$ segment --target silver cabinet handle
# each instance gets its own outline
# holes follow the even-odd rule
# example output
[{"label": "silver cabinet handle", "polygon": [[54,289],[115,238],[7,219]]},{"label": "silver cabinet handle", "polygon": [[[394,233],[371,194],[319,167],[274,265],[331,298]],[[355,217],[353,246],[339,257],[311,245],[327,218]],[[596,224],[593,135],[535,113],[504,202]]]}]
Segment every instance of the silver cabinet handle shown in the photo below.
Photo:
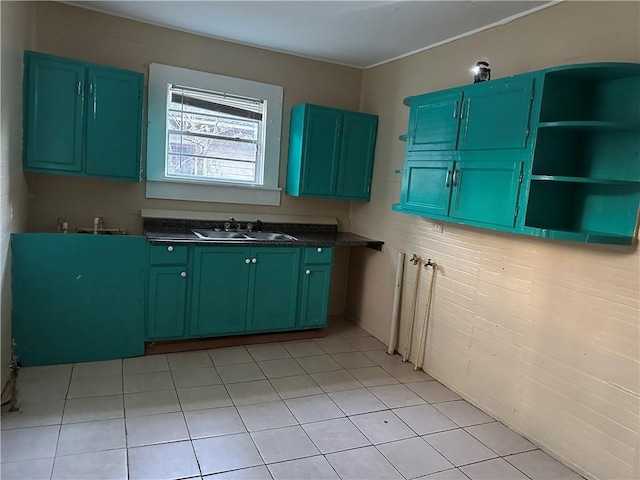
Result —
[{"label": "silver cabinet handle", "polygon": [[81,96],[81,81],[78,81],[77,84],[77,95],[80,96]]},{"label": "silver cabinet handle", "polygon": [[251,262],[252,261],[248,258],[246,258],[245,261],[246,264],[250,264]]},{"label": "silver cabinet handle", "polygon": [[320,248],[317,248],[317,252],[320,253],[323,251],[322,248],[318,247]]},{"label": "silver cabinet handle", "polygon": [[451,186],[451,174],[452,174],[451,170],[447,170],[445,182],[445,187],[447,187],[447,188]]},{"label": "silver cabinet handle", "polygon": [[256,258],[252,258],[251,260],[251,264],[252,262],[253,264],[257,263],[257,259]]},{"label": "silver cabinet handle", "polygon": [[458,108],[459,102],[457,99],[454,104],[453,118],[456,119],[457,117]]},{"label": "silver cabinet handle", "polygon": [[184,278],[187,276],[187,273],[185,272],[181,272],[180,275],[183,279]]},{"label": "silver cabinet handle", "polygon": [[93,85],[91,82],[90,84],[89,93],[91,97],[93,94]]},{"label": "silver cabinet handle", "polygon": [[453,173],[452,185],[453,187],[457,186],[458,182],[458,177],[459,171],[457,168]]},{"label": "silver cabinet handle", "polygon": [[310,275],[311,274],[311,270],[307,269],[306,271],[305,269],[305,274],[308,275]]},{"label": "silver cabinet handle", "polygon": [[174,250],[174,247],[172,246],[168,246],[167,249],[170,253],[171,252]]}]

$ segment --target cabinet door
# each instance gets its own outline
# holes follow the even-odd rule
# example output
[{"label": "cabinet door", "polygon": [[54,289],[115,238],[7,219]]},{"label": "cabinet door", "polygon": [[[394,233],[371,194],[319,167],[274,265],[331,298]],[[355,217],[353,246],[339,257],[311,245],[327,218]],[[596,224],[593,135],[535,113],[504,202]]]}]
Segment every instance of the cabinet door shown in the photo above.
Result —
[{"label": "cabinet door", "polygon": [[451,191],[451,179],[453,171],[453,161],[442,162],[432,161],[413,161],[405,163],[401,193],[401,204],[403,208],[420,213],[428,214],[447,215],[449,208],[449,202]]},{"label": "cabinet door", "polygon": [[86,152],[86,174],[139,181],[140,177],[140,152],[142,100],[141,96],[142,84],[142,75],[108,68],[93,67],[88,69],[87,141]]},{"label": "cabinet door", "polygon": [[256,247],[251,249],[252,257],[250,285],[252,289],[249,293],[249,308],[247,326],[247,331],[263,331],[287,329],[295,326],[299,276],[300,248]]},{"label": "cabinet door", "polygon": [[456,163],[453,179],[453,184],[450,217],[509,227],[514,227],[517,215],[516,208],[520,187],[520,177],[522,162],[461,161]]},{"label": "cabinet door", "polygon": [[328,311],[328,306],[331,282],[331,276],[332,264],[326,265],[305,265],[302,277],[300,309],[300,318],[299,325],[302,327],[323,327],[327,325]]},{"label": "cabinet door", "polygon": [[370,193],[377,128],[377,116],[347,112],[344,114],[343,137],[340,159],[340,170],[338,190],[338,198],[369,200]]},{"label": "cabinet door", "polygon": [[338,166],[340,150],[342,114],[339,110],[309,105],[305,117],[301,185],[300,193],[305,195],[324,196],[334,196],[337,192]]},{"label": "cabinet door", "polygon": [[247,313],[247,299],[249,282],[250,262],[250,249],[246,247],[202,247],[196,246],[194,250],[194,255],[190,320],[190,335],[200,336],[233,333],[240,333],[245,331],[245,321]]},{"label": "cabinet door", "polygon": [[150,268],[149,277],[149,288],[147,310],[146,334],[147,339],[157,339],[182,337],[185,333],[185,313],[187,294],[187,271],[185,266],[156,266]]},{"label": "cabinet door", "polygon": [[528,77],[523,79],[504,81],[498,80],[475,85],[464,92],[464,101],[461,114],[463,118],[459,136],[458,149],[463,150],[500,149],[526,149],[529,129],[529,121],[532,99],[533,79]]},{"label": "cabinet door", "polygon": [[81,64],[71,61],[57,60],[35,56],[26,56],[25,60],[28,64],[25,103],[26,128],[25,135],[25,169],[77,172],[82,170],[83,116],[84,107],[85,69]]},{"label": "cabinet door", "polygon": [[462,92],[458,92],[435,95],[430,95],[425,98],[416,98],[412,100],[407,150],[411,151],[428,150],[452,150],[456,149],[459,124],[460,107],[462,99]]}]

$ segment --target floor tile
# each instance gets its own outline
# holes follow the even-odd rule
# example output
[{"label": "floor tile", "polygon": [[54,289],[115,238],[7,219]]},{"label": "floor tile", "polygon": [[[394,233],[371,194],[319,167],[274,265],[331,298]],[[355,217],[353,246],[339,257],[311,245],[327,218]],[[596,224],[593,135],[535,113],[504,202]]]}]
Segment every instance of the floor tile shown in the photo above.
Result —
[{"label": "floor tile", "polygon": [[472,480],[528,480],[528,477],[504,460],[500,458],[489,460],[461,467],[459,468]]},{"label": "floor tile", "polygon": [[185,412],[184,414],[189,432],[192,439],[233,434],[246,432],[246,429],[235,407],[222,407],[218,408],[192,411]]},{"label": "floor tile", "polygon": [[393,377],[386,372],[379,366],[375,366],[371,367],[351,369],[347,370],[361,383],[366,387],[370,387],[395,384],[399,383],[398,380]]},{"label": "floor tile", "polygon": [[307,373],[317,373],[343,369],[340,365],[328,355],[325,354],[316,356],[302,357],[296,359],[297,361]]},{"label": "floor tile", "polygon": [[267,430],[253,433],[251,435],[262,457],[267,464],[311,456],[317,455],[320,453],[304,431],[299,425],[290,427]]},{"label": "floor tile", "polygon": [[309,375],[301,375],[299,376],[285,377],[273,379],[270,381],[282,399],[293,398],[303,396],[319,394],[323,393],[322,389],[321,389]]},{"label": "floor tile", "polygon": [[454,468],[440,472],[420,477],[419,476],[420,480],[468,480],[468,477],[458,469]]},{"label": "floor tile", "polygon": [[5,430],[1,431],[1,441],[0,439],[1,450],[0,457],[3,462],[14,462],[33,459],[55,457],[60,426],[45,426],[43,427],[35,427]]},{"label": "floor tile", "polygon": [[181,409],[176,390],[166,390],[158,392],[144,392],[124,395],[125,415],[126,417],[166,413],[180,411]]},{"label": "floor tile", "polygon": [[366,479],[371,480],[396,479],[400,480],[403,478],[398,472],[375,447],[364,447],[357,449],[349,450],[325,455],[328,461],[343,480],[359,480]]},{"label": "floor tile", "polygon": [[171,370],[178,369],[208,367],[212,367],[213,363],[206,350],[200,350],[198,351],[194,351],[174,353],[167,354],[167,358]]},{"label": "floor tile", "polygon": [[431,434],[423,436],[424,439],[456,466],[460,466],[485,460],[497,457],[496,454],[470,435],[461,429]]},{"label": "floor tile", "polygon": [[282,359],[259,361],[258,364],[260,368],[266,376],[268,378],[275,378],[291,376],[304,374],[305,372],[299,364],[292,358]]},{"label": "floor tile", "polygon": [[102,451],[122,448],[126,447],[124,419],[115,419],[111,420],[106,420],[87,422],[67,424],[62,425],[60,432],[56,454],[59,456]]},{"label": "floor tile", "polygon": [[195,456],[192,445],[190,441],[171,443],[130,448],[128,452],[129,480],[144,480],[148,479],[161,480],[167,480],[201,475]]},{"label": "floor tile", "polygon": [[372,336],[368,332],[356,324],[350,321],[346,321],[342,323],[328,326],[330,330],[339,334],[342,338],[363,337],[367,337]]},{"label": "floor tile", "polygon": [[122,359],[116,359],[112,360],[102,361],[76,363],[73,366],[72,379],[76,378],[85,377],[110,376],[118,375],[122,376],[123,371],[122,369]]},{"label": "floor tile", "polygon": [[201,367],[197,368],[175,369],[170,372],[171,374],[176,388],[184,388],[222,384],[222,380],[214,367]]},{"label": "floor tile", "polygon": [[7,411],[3,411],[0,422],[1,429],[19,428],[52,425],[58,425],[61,423],[65,402],[62,398],[57,400],[31,401],[19,401],[19,411],[11,412]]},{"label": "floor tile", "polygon": [[424,404],[424,400],[403,385],[388,385],[369,388],[369,391],[375,395],[379,399],[389,408],[396,408]]},{"label": "floor tile", "polygon": [[127,479],[127,456],[125,448],[117,450],[112,450],[56,457],[53,469],[52,480],[65,480],[74,479],[93,480],[116,479]]},{"label": "floor tile", "polygon": [[296,358],[299,357],[316,356],[326,354],[315,342],[311,341],[297,341],[295,342],[288,342],[282,343],[282,345],[292,357]]},{"label": "floor tile", "polygon": [[265,344],[248,345],[246,347],[250,354],[256,362],[260,361],[291,358],[291,356],[283,346],[279,343],[269,343]]},{"label": "floor tile", "polygon": [[229,406],[233,405],[225,387],[221,385],[194,387],[178,389],[177,392],[182,410],[184,411],[204,409]]},{"label": "floor tile", "polygon": [[367,367],[376,366],[376,364],[368,357],[361,352],[346,352],[342,353],[335,353],[330,356],[344,368],[347,369]]},{"label": "floor tile", "polygon": [[393,365],[383,365],[382,368],[399,381],[403,383],[419,382],[429,380],[432,378],[422,371],[414,371],[414,367],[411,363],[407,362]]},{"label": "floor tile", "polygon": [[429,404],[420,405],[393,409],[393,412],[399,417],[411,428],[419,435],[423,435],[460,428],[456,424],[430,405]]},{"label": "floor tile", "polygon": [[434,407],[453,421],[459,426],[464,427],[492,422],[495,420],[464,400],[457,400],[459,401],[445,402],[434,404]]},{"label": "floor tile", "polygon": [[317,345],[325,352],[329,354],[347,352],[351,352],[359,350],[350,343],[344,339],[340,337],[327,337],[323,338],[314,340]]},{"label": "floor tile", "polygon": [[68,364],[51,365],[30,367],[21,367],[19,374],[19,381],[34,381],[43,380],[69,382],[74,364]]},{"label": "floor tile", "polygon": [[388,443],[378,446],[378,449],[403,476],[408,479],[414,478],[436,472],[453,467],[453,465],[425,441],[419,437]]},{"label": "floor tile", "polygon": [[337,418],[344,416],[343,412],[335,404],[325,393],[320,395],[308,396],[284,400],[286,404],[293,414],[299,423],[307,423]]},{"label": "floor tile", "polygon": [[38,401],[61,400],[66,398],[69,390],[70,380],[59,377],[29,380],[23,379],[19,377],[17,383],[19,395],[19,401]]},{"label": "floor tile", "polygon": [[504,458],[508,462],[524,473],[533,480],[582,480],[582,477],[555,459],[540,450],[534,450],[534,451],[508,456]]},{"label": "floor tile", "polygon": [[316,456],[272,464],[268,466],[274,480],[297,480],[301,479],[310,480],[329,480],[334,479],[339,480],[339,478],[331,466],[323,456]]},{"label": "floor tile", "polygon": [[382,350],[386,350],[386,346],[381,342],[372,336],[358,336],[354,337],[350,337],[345,339],[354,346],[361,351]]},{"label": "floor tile", "polygon": [[250,435],[246,433],[193,440],[193,446],[201,469],[202,475],[221,472],[260,465],[264,463]]},{"label": "floor tile", "polygon": [[391,365],[398,365],[402,363],[402,356],[396,353],[389,355],[386,350],[372,350],[370,351],[363,351],[364,354],[378,365],[380,366]]},{"label": "floor tile", "polygon": [[53,457],[47,458],[7,463],[2,463],[0,466],[0,477],[4,480],[50,480],[54,461]]},{"label": "floor tile", "polygon": [[311,374],[311,376],[318,385],[327,393],[332,392],[351,389],[362,388],[362,385],[350,374],[345,370],[334,371]]},{"label": "floor tile", "polygon": [[414,437],[417,435],[399,419],[393,412],[386,410],[386,411],[370,413],[349,417],[356,427],[374,444],[379,444]]},{"label": "floor tile", "polygon": [[226,387],[232,400],[235,405],[246,405],[260,403],[264,403],[272,401],[280,400],[280,397],[268,380],[259,380],[255,381],[229,384]]},{"label": "floor tile", "polygon": [[253,363],[254,360],[244,346],[238,346],[236,347],[232,347],[212,349],[207,351],[214,364],[216,367],[226,365],[246,363]]},{"label": "floor tile", "polygon": [[405,385],[429,403],[434,403],[458,400],[462,398],[438,382],[436,381],[423,381],[425,382],[408,383]]},{"label": "floor tile", "polygon": [[348,418],[340,418],[301,425],[321,453],[325,454],[345,450],[371,445],[367,439],[353,424]]},{"label": "floor tile", "polygon": [[112,396],[79,398],[67,400],[64,408],[63,423],[73,423],[113,419],[124,418],[124,395],[112,395]]},{"label": "floor tile", "polygon": [[123,370],[124,374],[143,373],[169,370],[169,366],[166,354],[157,354],[153,355],[148,355],[137,357],[123,359]]},{"label": "floor tile", "polygon": [[360,389],[348,390],[328,393],[331,398],[346,415],[352,415],[377,411],[384,410],[387,408],[384,404],[366,389],[362,388]]},{"label": "floor tile", "polygon": [[110,375],[90,377],[80,376],[82,377],[72,377],[67,398],[78,398],[113,395],[123,393],[123,378],[121,374],[119,375]]},{"label": "floor tile", "polygon": [[182,412],[160,414],[126,418],[127,440],[127,446],[132,447],[184,440],[190,439]]},{"label": "floor tile", "polygon": [[221,366],[217,367],[217,370],[224,383],[237,383],[257,380],[261,380],[266,378],[256,363],[243,363],[241,364],[234,364]]},{"label": "floor tile", "polygon": [[514,432],[499,422],[494,422],[486,424],[473,426],[465,428],[466,431],[498,454],[502,456],[519,453],[530,450],[536,449],[536,446],[524,438]]},{"label": "floor tile", "polygon": [[167,371],[159,371],[155,372],[133,373],[128,373],[124,375],[124,393],[133,393],[157,391],[172,389],[174,388],[174,384],[171,372]]},{"label": "floor tile", "polygon": [[272,480],[272,477],[268,469],[264,464],[260,466],[236,470],[205,476],[201,477],[204,479],[209,480]]},{"label": "floor tile", "polygon": [[239,413],[246,427],[249,432],[295,425],[298,423],[283,401],[275,401],[266,403],[241,406],[237,407]]}]

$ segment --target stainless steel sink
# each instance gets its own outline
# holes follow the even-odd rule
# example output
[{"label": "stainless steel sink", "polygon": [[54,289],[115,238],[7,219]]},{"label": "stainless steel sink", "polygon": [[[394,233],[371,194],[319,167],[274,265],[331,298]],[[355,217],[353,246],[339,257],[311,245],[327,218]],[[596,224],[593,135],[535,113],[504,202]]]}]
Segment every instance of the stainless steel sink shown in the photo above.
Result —
[{"label": "stainless steel sink", "polygon": [[263,232],[241,231],[223,231],[199,229],[201,230],[191,230],[199,239],[217,241],[221,240],[228,241],[275,241],[279,240],[286,241],[297,241],[297,238],[289,235],[278,232]]}]

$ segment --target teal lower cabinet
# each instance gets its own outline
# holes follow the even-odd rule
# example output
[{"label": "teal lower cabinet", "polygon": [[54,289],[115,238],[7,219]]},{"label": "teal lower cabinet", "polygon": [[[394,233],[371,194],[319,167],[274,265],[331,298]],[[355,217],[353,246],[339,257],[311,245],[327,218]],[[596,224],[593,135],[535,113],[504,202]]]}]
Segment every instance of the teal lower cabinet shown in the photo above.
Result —
[{"label": "teal lower cabinet", "polygon": [[15,344],[14,352],[22,366],[29,366],[114,359],[143,355],[145,350],[144,343],[145,294],[148,248],[146,238],[133,236],[25,233],[12,235],[12,294],[13,298],[12,333]]},{"label": "teal lower cabinet", "polygon": [[323,327],[327,325],[328,308],[331,280],[332,264],[327,265],[311,265],[305,266],[301,284],[300,319],[299,323],[301,327]]},{"label": "teal lower cabinet", "polygon": [[185,332],[185,311],[187,299],[187,271],[185,266],[151,266],[149,270],[149,288],[147,308],[147,339],[163,339],[183,336]]}]

